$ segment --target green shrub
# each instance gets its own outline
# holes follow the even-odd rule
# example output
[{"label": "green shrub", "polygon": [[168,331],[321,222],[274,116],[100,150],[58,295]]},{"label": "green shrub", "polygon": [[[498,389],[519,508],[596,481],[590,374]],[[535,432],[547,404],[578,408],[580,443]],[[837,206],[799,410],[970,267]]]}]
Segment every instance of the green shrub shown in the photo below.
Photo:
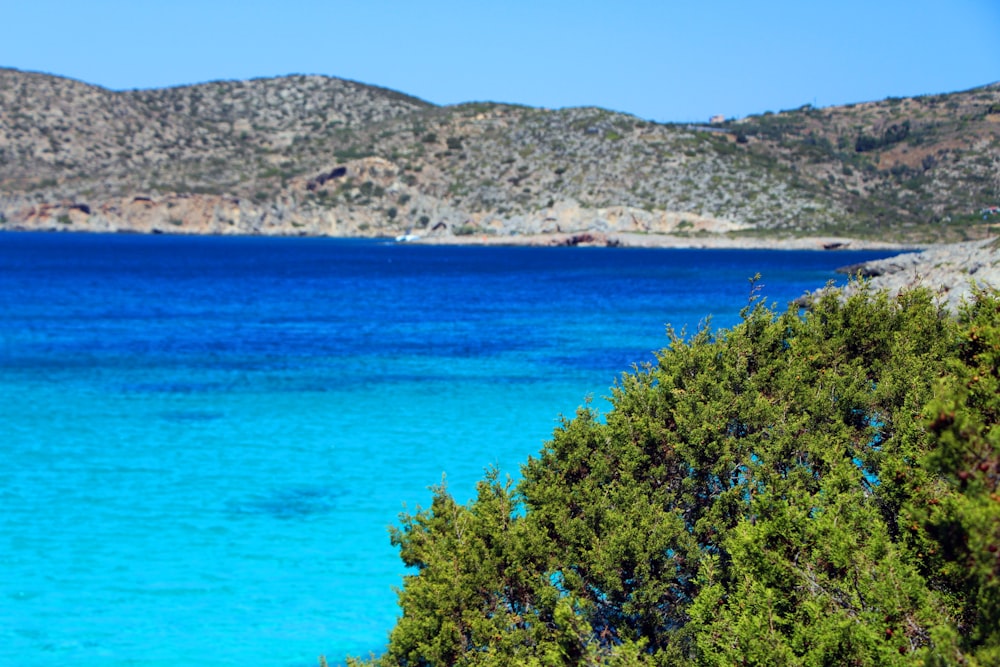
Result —
[{"label": "green shrub", "polygon": [[339,163],[351,160],[362,159],[374,155],[374,150],[353,146],[347,148],[336,150],[334,151],[334,155],[338,162]]},{"label": "green shrub", "polygon": [[376,197],[376,198],[384,196],[385,192],[384,188],[371,181],[365,181],[359,188],[360,195],[364,197]]},{"label": "green shrub", "polygon": [[859,153],[871,151],[885,147],[888,147],[905,140],[910,133],[910,122],[907,120],[900,124],[894,124],[885,130],[881,137],[875,137],[859,133],[855,143],[855,151]]}]

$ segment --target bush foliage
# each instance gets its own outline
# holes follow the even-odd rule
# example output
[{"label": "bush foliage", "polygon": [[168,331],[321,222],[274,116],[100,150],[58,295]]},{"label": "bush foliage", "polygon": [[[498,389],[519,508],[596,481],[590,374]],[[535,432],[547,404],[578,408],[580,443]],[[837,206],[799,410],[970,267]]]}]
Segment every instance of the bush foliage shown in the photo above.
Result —
[{"label": "bush foliage", "polygon": [[1000,496],[996,487],[1000,473],[1000,299],[984,294],[957,319],[944,314],[924,291],[893,298],[864,292],[845,301],[831,292],[804,311],[779,312],[759,303],[746,307],[741,323],[728,331],[702,330],[687,340],[674,333],[655,365],[625,373],[612,394],[612,409],[603,417],[586,408],[560,427],[538,457],[529,459],[517,486],[488,471],[473,502],[461,506],[440,486],[429,508],[403,517],[391,537],[411,571],[398,595],[402,613],[380,665],[791,665],[1000,664]]}]

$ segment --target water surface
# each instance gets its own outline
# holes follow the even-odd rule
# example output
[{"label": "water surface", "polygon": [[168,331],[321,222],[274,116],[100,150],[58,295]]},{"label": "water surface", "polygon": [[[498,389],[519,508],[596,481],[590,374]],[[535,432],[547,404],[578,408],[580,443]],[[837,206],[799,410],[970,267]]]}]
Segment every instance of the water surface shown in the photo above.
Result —
[{"label": "water surface", "polygon": [[562,414],[572,414],[590,394],[599,406],[618,374],[666,344],[665,324],[693,329],[710,314],[716,326],[732,325],[748,299],[750,275],[761,272],[764,297],[782,304],[834,278],[833,268],[887,253],[547,248],[433,247],[339,240],[0,233],[0,509],[0,664],[102,666],[314,665],[322,653],[333,661],[382,649],[397,612],[393,590],[403,571],[386,533],[400,511],[430,501],[428,487],[443,480],[464,500],[490,464],[516,476],[519,464],[541,447]]}]

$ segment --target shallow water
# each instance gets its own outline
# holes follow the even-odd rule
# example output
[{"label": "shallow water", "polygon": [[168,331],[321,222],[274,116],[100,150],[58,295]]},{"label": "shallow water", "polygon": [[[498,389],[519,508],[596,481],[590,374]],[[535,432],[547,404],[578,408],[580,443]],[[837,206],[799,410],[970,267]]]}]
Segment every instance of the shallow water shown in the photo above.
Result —
[{"label": "shallow water", "polygon": [[397,612],[393,587],[404,573],[385,530],[402,509],[430,501],[429,487],[443,478],[458,498],[469,498],[485,467],[495,464],[510,475],[589,394],[600,407],[617,374],[666,344],[665,324],[693,329],[710,313],[716,327],[734,324],[749,295],[748,276],[761,272],[764,296],[782,304],[836,277],[831,269],[888,253],[428,247],[345,240],[10,234],[0,234],[0,442],[5,460],[0,469],[0,664],[100,666],[314,665],[322,653],[332,661],[382,649]]}]

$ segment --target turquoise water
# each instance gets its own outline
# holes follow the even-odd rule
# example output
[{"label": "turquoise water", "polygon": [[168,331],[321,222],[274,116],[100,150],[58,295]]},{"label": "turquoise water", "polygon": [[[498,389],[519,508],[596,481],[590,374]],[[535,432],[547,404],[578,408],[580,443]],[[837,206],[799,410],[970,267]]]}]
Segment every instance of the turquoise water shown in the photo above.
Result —
[{"label": "turquoise water", "polygon": [[538,451],[562,414],[571,414],[591,394],[599,406],[618,373],[666,344],[665,323],[693,328],[710,313],[715,325],[732,325],[748,297],[748,276],[760,271],[766,298],[783,303],[834,278],[833,267],[883,255],[875,253],[427,247],[344,240],[0,234],[0,440],[5,461],[0,468],[0,664],[100,666],[315,665],[321,653],[332,661],[381,649],[397,614],[394,591],[403,571],[386,533],[400,511],[430,501],[428,487],[443,480],[464,500],[490,464],[516,477],[519,463]]}]

